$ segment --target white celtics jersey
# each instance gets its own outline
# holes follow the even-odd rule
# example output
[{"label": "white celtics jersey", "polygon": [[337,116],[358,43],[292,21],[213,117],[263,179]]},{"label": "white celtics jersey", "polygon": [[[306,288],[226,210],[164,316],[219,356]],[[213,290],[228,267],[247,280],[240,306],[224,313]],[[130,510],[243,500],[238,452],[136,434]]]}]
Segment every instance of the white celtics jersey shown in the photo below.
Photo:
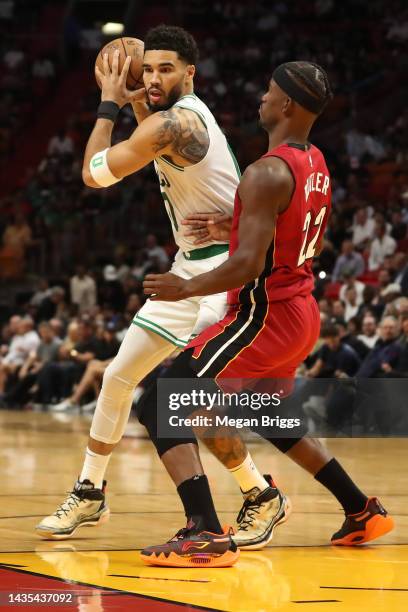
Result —
[{"label": "white celtics jersey", "polygon": [[224,135],[209,108],[195,94],[189,94],[182,97],[173,107],[184,108],[195,112],[202,121],[206,125],[209,137],[209,146],[206,156],[199,162],[190,166],[182,167],[175,164],[163,157],[156,158],[154,164],[160,183],[160,187],[166,208],[170,218],[175,241],[182,251],[188,251],[198,248],[194,243],[192,238],[184,236],[185,226],[181,225],[181,221],[189,214],[200,212],[224,212],[232,216],[235,193],[238,185],[240,174],[238,165]]}]

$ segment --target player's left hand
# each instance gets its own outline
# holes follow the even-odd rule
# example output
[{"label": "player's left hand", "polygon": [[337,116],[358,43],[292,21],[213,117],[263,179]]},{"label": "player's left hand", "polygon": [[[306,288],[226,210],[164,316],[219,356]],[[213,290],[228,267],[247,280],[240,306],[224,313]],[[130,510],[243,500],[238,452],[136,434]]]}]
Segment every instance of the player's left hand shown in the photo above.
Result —
[{"label": "player's left hand", "polygon": [[128,103],[133,103],[146,100],[146,91],[144,87],[133,91],[127,89],[126,82],[128,72],[131,61],[131,57],[127,56],[121,72],[119,74],[119,51],[115,50],[112,60],[112,66],[110,69],[108,55],[106,52],[103,56],[103,72],[97,67],[95,67],[95,74],[101,85],[101,101],[113,101],[121,108]]},{"label": "player's left hand", "polygon": [[184,233],[185,236],[194,238],[194,245],[201,245],[213,241],[222,241],[229,242],[232,222],[232,217],[221,212],[215,213],[194,213],[187,216],[182,221],[182,225],[189,227]]},{"label": "player's left hand", "polygon": [[144,293],[150,296],[151,300],[155,301],[159,300],[164,301],[177,301],[188,297],[187,288],[188,284],[188,280],[182,278],[169,272],[162,274],[147,274],[143,283]]}]

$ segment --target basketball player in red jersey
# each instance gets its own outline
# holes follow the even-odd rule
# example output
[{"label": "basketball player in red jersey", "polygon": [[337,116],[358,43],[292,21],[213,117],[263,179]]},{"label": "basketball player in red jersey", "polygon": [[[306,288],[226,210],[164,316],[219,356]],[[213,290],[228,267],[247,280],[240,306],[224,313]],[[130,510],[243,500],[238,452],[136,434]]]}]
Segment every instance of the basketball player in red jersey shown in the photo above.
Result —
[{"label": "basketball player in red jersey", "polygon": [[[146,276],[144,291],[155,299],[172,301],[229,290],[229,310],[224,319],[201,333],[175,361],[169,370],[169,378],[212,377],[222,386],[222,379],[276,379],[288,381],[284,394],[290,393],[296,369],[311,351],[319,335],[320,319],[318,307],[312,295],[313,286],[312,259],[319,252],[330,209],[330,179],[323,154],[307,141],[312,125],[331,97],[330,87],[324,70],[315,64],[304,62],[291,62],[279,66],[273,74],[268,91],[262,98],[259,121],[269,134],[269,150],[263,157],[247,168],[242,178],[236,195],[230,245],[230,258],[218,268],[189,280],[170,274]],[[334,544],[360,544],[385,534],[393,528],[393,521],[376,498],[367,498],[353,482],[337,461],[329,456],[316,439],[269,440],[314,474],[316,479],[329,489],[342,504],[346,517],[342,527],[331,539]],[[171,566],[220,566],[234,564],[239,554],[229,533],[223,532],[215,512],[209,488],[205,491],[194,477],[177,489],[185,507],[192,506],[188,524],[168,543],[143,549],[141,558],[148,563]]]}]

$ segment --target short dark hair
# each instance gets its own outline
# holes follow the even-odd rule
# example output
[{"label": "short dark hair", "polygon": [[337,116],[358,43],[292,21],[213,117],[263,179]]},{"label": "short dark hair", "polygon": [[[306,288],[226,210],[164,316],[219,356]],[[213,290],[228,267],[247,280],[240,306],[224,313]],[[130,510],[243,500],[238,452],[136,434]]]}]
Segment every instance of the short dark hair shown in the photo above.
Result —
[{"label": "short dark hair", "polygon": [[327,323],[322,327],[321,332],[321,338],[338,337],[339,337],[340,333],[338,326],[333,323]]},{"label": "short dark hair", "polygon": [[199,54],[197,45],[193,36],[188,32],[182,28],[175,26],[169,26],[162,24],[149,30],[145,36],[144,45],[145,51],[150,50],[167,50],[177,52],[179,58],[189,64],[195,65],[197,63]]},{"label": "short dark hair", "polygon": [[333,97],[333,95],[330,84],[326,71],[320,66],[312,62],[302,61],[294,61],[284,64],[285,70],[294,81],[303,89],[315,98],[321,103],[321,113]]}]

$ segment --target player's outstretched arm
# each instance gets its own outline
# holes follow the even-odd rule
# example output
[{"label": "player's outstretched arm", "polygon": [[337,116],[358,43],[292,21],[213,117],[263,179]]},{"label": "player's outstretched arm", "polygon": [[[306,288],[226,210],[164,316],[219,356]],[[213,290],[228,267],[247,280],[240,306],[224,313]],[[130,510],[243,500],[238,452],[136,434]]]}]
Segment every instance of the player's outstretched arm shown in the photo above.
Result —
[{"label": "player's outstretched arm", "polygon": [[222,265],[208,273],[186,280],[169,273],[162,275],[147,275],[144,284],[145,294],[154,295],[153,299],[173,301],[197,295],[209,295],[239,287],[257,278],[265,267],[266,255],[274,236],[277,215],[288,207],[294,187],[294,180],[286,164],[278,158],[266,158],[258,161],[248,167],[242,178],[238,189],[242,205],[242,210],[239,227],[239,246],[232,256]]}]

